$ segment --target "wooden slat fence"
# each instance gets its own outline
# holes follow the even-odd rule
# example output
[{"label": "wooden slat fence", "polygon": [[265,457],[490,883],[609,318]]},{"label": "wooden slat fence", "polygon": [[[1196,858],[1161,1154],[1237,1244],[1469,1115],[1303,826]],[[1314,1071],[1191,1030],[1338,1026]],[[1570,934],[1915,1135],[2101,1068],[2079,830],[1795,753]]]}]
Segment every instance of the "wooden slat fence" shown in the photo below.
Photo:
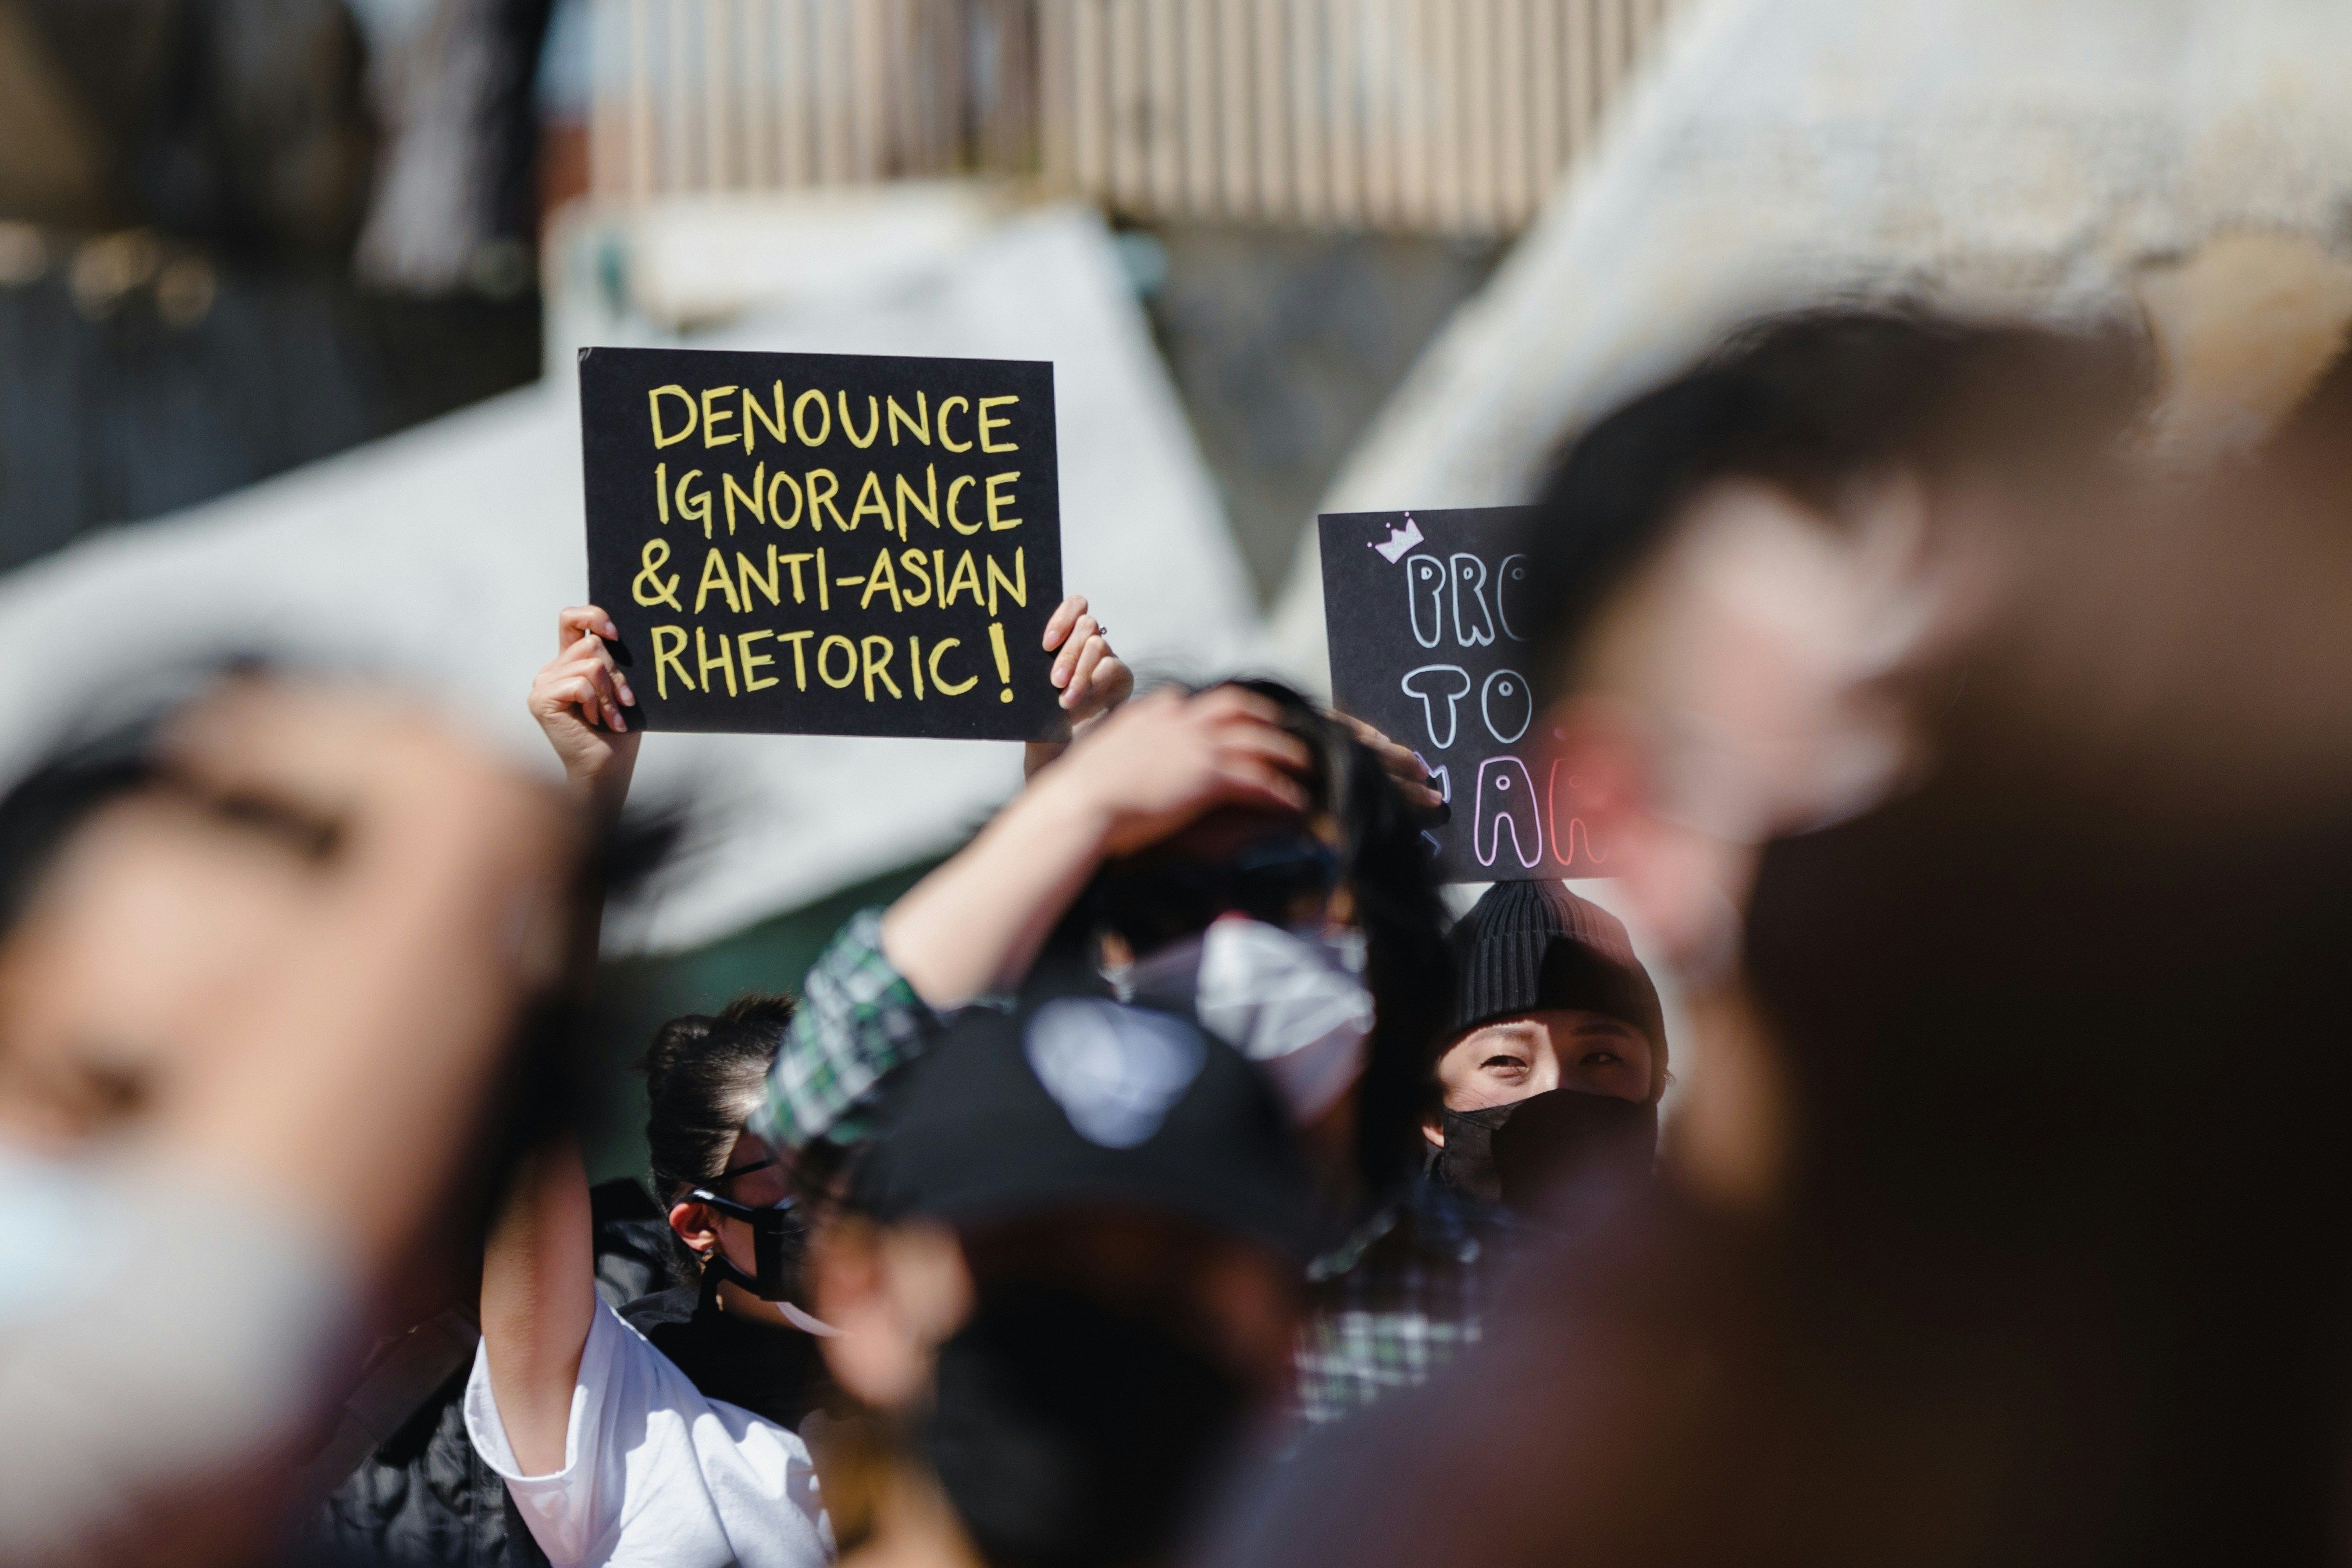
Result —
[{"label": "wooden slat fence", "polygon": [[1679,0],[593,0],[597,69],[590,147],[593,188],[607,198],[835,185],[977,173],[1029,180],[1140,219],[1178,217],[1425,232],[1507,233],[1525,224],[1559,174],[1588,149],[1608,108],[1656,44]]}]

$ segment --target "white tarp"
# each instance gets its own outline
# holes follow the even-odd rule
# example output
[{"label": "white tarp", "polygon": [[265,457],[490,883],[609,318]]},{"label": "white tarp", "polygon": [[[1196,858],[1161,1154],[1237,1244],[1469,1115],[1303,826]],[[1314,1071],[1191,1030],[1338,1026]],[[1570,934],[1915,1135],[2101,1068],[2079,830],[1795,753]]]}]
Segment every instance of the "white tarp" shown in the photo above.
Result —
[{"label": "white tarp", "polygon": [[[1369,433],[1325,499],[1329,511],[1497,504],[1522,500],[1559,437],[1754,310],[1861,292],[2064,317],[2137,310],[2164,274],[2223,235],[2298,236],[2316,257],[2315,289],[2340,291],[2352,174],[2352,6],[2336,0],[1706,0],[1686,17],[1591,167],[1567,184],[1483,293],[1454,320]],[[1268,658],[1304,682],[1326,684],[1319,579],[1310,528],[1275,616]]]},{"label": "white tarp", "polygon": [[[0,581],[0,777],[19,773],[47,740],[129,671],[181,657],[234,648],[382,670],[408,680],[551,772],[552,759],[523,708],[533,670],[553,652],[553,614],[585,594],[575,378],[558,373],[541,384],[178,515],[93,538]],[[1042,359],[1055,362],[1066,583],[1095,599],[1121,651],[1147,672],[1209,674],[1236,656],[1255,629],[1251,589],[1171,386],[1100,220],[1072,209],[1012,220],[920,271],[693,341],[697,346]],[[705,804],[706,844],[610,946],[652,952],[696,944],[950,845],[1014,787],[1019,748],[1003,743],[676,734],[647,739],[637,776],[641,797],[690,795]],[[803,243],[824,244],[823,223],[811,221]]]}]

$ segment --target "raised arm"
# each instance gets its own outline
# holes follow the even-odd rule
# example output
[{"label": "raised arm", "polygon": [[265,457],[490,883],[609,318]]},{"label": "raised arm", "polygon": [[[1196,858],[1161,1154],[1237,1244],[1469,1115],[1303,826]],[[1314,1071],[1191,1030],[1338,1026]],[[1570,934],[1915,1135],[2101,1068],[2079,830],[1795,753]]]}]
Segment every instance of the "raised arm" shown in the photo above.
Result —
[{"label": "raised arm", "polygon": [[1176,831],[1220,804],[1246,804],[1279,810],[1301,809],[1305,796],[1294,776],[1308,761],[1303,744],[1274,724],[1275,709],[1250,691],[1225,687],[1196,698],[1171,689],[1125,707],[1073,746],[1068,756],[1043,773],[969,846],[885,911],[861,910],[835,935],[804,978],[802,1001],[771,1074],[769,1096],[751,1128],[781,1148],[796,1151],[817,1140],[853,1143],[866,1134],[864,1115],[880,1084],[927,1049],[938,1028],[937,1013],[1016,984],[1101,860]]},{"label": "raised arm", "polygon": [[967,847],[906,894],[887,914],[880,931],[884,953],[927,1005],[946,1009],[1018,984],[1046,940],[1100,863],[1171,835],[1217,806],[1234,805],[1281,811],[1304,811],[1307,800],[1297,776],[1310,762],[1304,743],[1279,728],[1277,709],[1240,687],[1222,687],[1195,697],[1170,689],[1124,706],[1032,782]]},{"label": "raised arm", "polygon": [[589,1185],[576,1148],[568,1138],[538,1152],[524,1163],[492,1230],[485,1255],[480,1321],[492,1390],[515,1461],[525,1475],[549,1475],[563,1469],[572,1398],[596,1308]]}]

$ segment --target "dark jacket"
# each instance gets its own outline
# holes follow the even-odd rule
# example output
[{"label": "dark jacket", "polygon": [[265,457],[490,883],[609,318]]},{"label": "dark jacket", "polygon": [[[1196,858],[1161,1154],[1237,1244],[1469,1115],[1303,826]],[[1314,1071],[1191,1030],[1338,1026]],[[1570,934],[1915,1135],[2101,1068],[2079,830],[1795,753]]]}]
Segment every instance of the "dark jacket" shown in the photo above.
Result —
[{"label": "dark jacket", "polygon": [[[333,1489],[301,1530],[293,1556],[300,1563],[373,1568],[534,1568],[546,1563],[499,1479],[477,1454],[466,1432],[462,1402],[479,1329],[453,1312],[381,1349],[345,1414],[346,1427],[370,1435],[392,1428],[339,1482],[329,1473],[320,1480]],[[624,1178],[593,1189],[598,1294],[618,1310],[640,1298],[664,1299],[681,1276],[667,1221],[638,1182]],[[343,1468],[331,1453],[325,1462],[331,1470]]]},{"label": "dark jacket", "polygon": [[700,1285],[685,1284],[646,1297],[619,1310],[620,1315],[681,1369],[702,1394],[740,1406],[795,1431],[805,1416],[824,1404],[830,1385],[816,1339],[807,1333],[761,1327],[719,1311],[715,1297],[716,1277],[708,1275]]}]

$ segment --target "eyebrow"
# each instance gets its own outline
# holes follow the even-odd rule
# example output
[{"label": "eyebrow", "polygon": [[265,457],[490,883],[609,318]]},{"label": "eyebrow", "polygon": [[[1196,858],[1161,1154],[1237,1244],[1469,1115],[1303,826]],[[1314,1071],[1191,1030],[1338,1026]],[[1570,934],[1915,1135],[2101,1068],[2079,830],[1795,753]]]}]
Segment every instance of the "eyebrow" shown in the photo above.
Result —
[{"label": "eyebrow", "polygon": [[211,793],[187,788],[173,781],[177,796],[191,803],[221,826],[255,835],[308,860],[323,860],[332,856],[342,839],[343,825],[331,815],[309,812],[290,805],[237,792]]}]

